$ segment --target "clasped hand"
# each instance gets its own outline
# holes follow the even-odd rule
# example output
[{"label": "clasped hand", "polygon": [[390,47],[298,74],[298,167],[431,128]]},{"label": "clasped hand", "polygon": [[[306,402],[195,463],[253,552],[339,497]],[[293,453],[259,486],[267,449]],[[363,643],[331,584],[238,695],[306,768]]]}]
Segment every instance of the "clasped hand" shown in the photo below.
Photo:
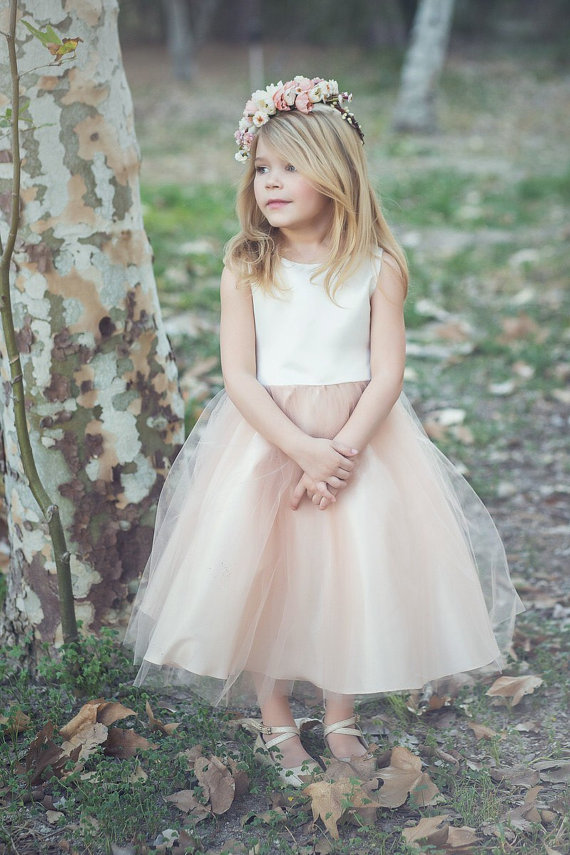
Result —
[{"label": "clasped hand", "polygon": [[355,458],[359,451],[346,446],[336,440],[321,438],[311,438],[306,447],[295,458],[303,472],[293,492],[291,502],[291,509],[296,510],[305,494],[319,509],[323,510],[336,500],[336,495],[339,489],[346,487],[356,464]]}]

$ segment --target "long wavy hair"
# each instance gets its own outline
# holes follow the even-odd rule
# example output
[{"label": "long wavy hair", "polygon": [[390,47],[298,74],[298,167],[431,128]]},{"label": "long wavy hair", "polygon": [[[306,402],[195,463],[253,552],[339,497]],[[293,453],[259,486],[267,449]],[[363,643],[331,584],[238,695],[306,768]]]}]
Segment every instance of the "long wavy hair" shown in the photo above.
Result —
[{"label": "long wavy hair", "polygon": [[226,245],[224,263],[236,274],[239,283],[273,291],[282,287],[279,275],[280,257],[280,229],[271,226],[257,205],[254,194],[255,156],[258,141],[263,139],[276,150],[283,159],[291,163],[318,191],[331,200],[330,256],[312,275],[324,274],[323,284],[331,298],[346,279],[355,271],[365,258],[374,256],[380,246],[392,255],[400,268],[407,294],[408,270],[405,255],[387,224],[369,179],[366,160],[359,136],[335,108],[317,103],[309,114],[294,110],[275,114],[257,132],[238,192],[236,209],[242,230]]}]

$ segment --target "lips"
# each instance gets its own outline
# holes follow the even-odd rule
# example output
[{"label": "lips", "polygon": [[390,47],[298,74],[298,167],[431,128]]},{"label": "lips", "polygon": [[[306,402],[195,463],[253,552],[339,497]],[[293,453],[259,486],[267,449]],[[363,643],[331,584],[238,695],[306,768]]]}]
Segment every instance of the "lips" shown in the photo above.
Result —
[{"label": "lips", "polygon": [[269,199],[266,204],[266,207],[276,209],[283,207],[288,204],[289,204],[289,200],[275,199]]}]

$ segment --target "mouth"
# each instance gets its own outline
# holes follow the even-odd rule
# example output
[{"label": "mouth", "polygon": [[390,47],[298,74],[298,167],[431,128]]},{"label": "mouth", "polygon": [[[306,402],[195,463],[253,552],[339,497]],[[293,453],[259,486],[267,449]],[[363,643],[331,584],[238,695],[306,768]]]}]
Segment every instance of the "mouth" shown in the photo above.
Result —
[{"label": "mouth", "polygon": [[290,203],[286,200],[278,199],[269,199],[266,204],[266,208],[277,209],[285,206]]}]

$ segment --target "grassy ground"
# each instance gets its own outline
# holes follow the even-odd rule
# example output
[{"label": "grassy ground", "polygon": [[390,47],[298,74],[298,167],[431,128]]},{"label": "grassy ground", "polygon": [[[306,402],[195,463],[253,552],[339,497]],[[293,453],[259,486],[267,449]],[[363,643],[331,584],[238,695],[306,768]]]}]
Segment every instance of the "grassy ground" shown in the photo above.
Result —
[{"label": "grassy ground", "polygon": [[[329,835],[320,819],[313,827],[310,797],[292,790],[276,796],[275,777],[254,762],[251,737],[235,724],[237,711],[222,713],[174,696],[133,690],[131,667],[111,634],[61,661],[45,660],[37,681],[18,668],[18,650],[4,657],[1,668],[0,709],[4,712],[0,770],[0,853],[140,853],[169,850],[167,829],[183,834],[175,851],[221,853],[410,853],[401,833],[425,816],[446,815],[453,826],[474,828],[478,840],[458,849],[449,838],[422,844],[423,852],[567,853],[568,705],[564,632],[568,624],[567,564],[570,527],[568,450],[570,355],[568,268],[570,181],[566,144],[570,122],[566,92],[568,72],[544,51],[502,47],[452,56],[444,76],[440,111],[442,134],[423,138],[398,137],[388,129],[397,80],[397,56],[320,49],[268,50],[268,80],[304,71],[335,77],[355,94],[354,108],[365,129],[371,171],[389,217],[409,256],[412,278],[406,309],[409,353],[405,389],[433,440],[463,471],[488,506],[505,541],[512,571],[528,610],[519,620],[508,674],[539,677],[543,683],[514,706],[484,694],[494,678],[443,687],[429,710],[398,694],[361,706],[362,726],[382,752],[399,744],[419,756],[445,800],[422,808],[411,796],[400,808],[380,809],[374,819],[348,810],[357,800],[349,793],[338,841]],[[153,243],[161,300],[176,351],[191,424],[208,397],[220,387],[217,338],[218,286],[223,244],[234,231],[233,198],[240,170],[233,160],[232,134],[248,88],[244,55],[225,49],[204,54],[201,76],[189,90],[170,83],[162,54],[126,54],[144,160],[142,180],[146,224]],[[48,734],[30,755],[29,744],[48,720],[53,722],[55,747],[63,742],[57,731],[89,700],[102,697],[119,701],[137,714],[116,724],[148,738],[154,745],[123,758],[99,745],[69,777],[53,777],[53,764],[37,772],[51,746]],[[185,789],[208,804],[207,793],[184,751],[198,744],[204,754],[233,759],[249,776],[249,787],[227,810],[196,823],[164,797]],[[318,729],[306,737],[315,756],[322,752]],[[154,725],[144,708],[148,700],[156,717],[177,729]],[[492,732],[475,733],[472,724],[484,725]]]}]

